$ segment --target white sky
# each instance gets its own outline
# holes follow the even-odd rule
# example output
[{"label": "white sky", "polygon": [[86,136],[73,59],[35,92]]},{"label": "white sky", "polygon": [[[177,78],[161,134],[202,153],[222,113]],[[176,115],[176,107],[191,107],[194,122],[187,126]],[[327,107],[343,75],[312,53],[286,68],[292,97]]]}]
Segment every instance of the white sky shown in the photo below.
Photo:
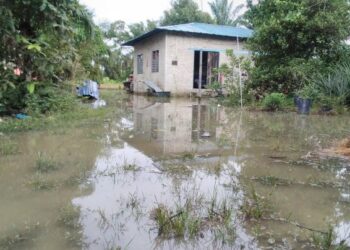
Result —
[{"label": "white sky", "polygon": [[[122,20],[128,23],[133,23],[148,20],[146,19],[154,20],[158,20],[163,14],[164,10],[169,9],[171,0],[80,0],[80,3],[86,5],[89,9],[93,11],[95,20],[98,24],[103,21],[111,21]],[[203,5],[203,10],[209,12],[209,7],[207,2],[211,0],[195,0],[201,8]],[[236,4],[245,3],[245,0],[234,0]]]}]

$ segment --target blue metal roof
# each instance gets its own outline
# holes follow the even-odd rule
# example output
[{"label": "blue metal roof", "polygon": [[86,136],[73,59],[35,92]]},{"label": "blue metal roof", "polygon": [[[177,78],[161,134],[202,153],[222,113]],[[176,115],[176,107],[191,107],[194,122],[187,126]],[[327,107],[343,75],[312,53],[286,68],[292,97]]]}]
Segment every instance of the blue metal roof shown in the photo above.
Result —
[{"label": "blue metal roof", "polygon": [[253,30],[247,28],[219,25],[200,23],[189,23],[185,24],[159,27],[153,30],[134,39],[123,44],[127,46],[132,46],[138,42],[157,33],[169,31],[170,32],[183,33],[187,33],[195,35],[204,35],[217,37],[234,38],[240,38],[245,39],[250,38],[253,34]]}]

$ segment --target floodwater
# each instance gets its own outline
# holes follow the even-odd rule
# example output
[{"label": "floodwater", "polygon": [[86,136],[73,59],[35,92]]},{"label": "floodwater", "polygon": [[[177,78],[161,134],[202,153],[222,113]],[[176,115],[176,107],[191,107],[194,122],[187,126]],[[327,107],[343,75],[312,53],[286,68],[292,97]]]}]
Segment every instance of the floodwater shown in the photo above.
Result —
[{"label": "floodwater", "polygon": [[[322,151],[350,134],[350,116],[301,116],[294,113],[273,113],[241,111],[237,109],[224,107],[211,100],[182,99],[160,100],[138,96],[128,96],[121,99],[108,117],[81,127],[10,135],[11,141],[19,147],[14,153],[0,156],[0,249],[213,249],[317,249],[312,240],[319,230],[326,232],[330,226],[334,229],[334,243],[344,242],[350,247],[350,207],[349,164],[346,160],[335,157],[327,157]],[[161,233],[152,215],[157,207],[165,207],[175,213],[190,203],[201,224],[199,231],[191,236],[186,232],[181,236],[165,235]],[[209,221],[208,210],[214,199],[217,204],[225,201],[231,213],[227,224],[221,220]],[[263,214],[259,219],[246,212],[255,200]],[[57,167],[43,171],[38,168],[38,160],[43,157]]]}]

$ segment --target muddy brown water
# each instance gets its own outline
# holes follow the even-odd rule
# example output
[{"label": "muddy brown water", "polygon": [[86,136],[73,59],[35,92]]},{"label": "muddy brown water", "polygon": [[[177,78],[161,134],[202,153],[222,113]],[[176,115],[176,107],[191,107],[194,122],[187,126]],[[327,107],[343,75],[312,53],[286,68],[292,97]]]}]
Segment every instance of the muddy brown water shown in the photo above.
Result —
[{"label": "muddy brown water", "polygon": [[[294,113],[273,113],[249,112],[221,106],[214,101],[182,99],[160,100],[138,96],[128,96],[121,105],[115,107],[115,114],[92,125],[75,128],[16,134],[10,137],[18,146],[18,153],[0,156],[0,249],[301,249],[313,249],[310,239],[314,233],[289,223],[273,220],[245,220],[241,207],[252,192],[264,197],[269,208],[269,216],[286,219],[315,230],[326,231],[330,225],[334,226],[336,236],[334,242],[345,240],[350,247],[350,209],[349,164],[345,161],[318,155],[320,149],[330,147],[350,133],[350,116],[300,116]],[[175,238],[158,236],[158,229],[151,217],[152,210],[161,204],[174,209],[190,200],[198,200],[199,209],[204,213],[213,197],[228,201],[232,213],[231,222],[234,231],[227,232],[220,229],[219,225],[208,225],[194,238],[187,236]],[[57,169],[39,174],[36,168],[39,152],[58,165]],[[78,213],[70,212],[78,207]]]}]

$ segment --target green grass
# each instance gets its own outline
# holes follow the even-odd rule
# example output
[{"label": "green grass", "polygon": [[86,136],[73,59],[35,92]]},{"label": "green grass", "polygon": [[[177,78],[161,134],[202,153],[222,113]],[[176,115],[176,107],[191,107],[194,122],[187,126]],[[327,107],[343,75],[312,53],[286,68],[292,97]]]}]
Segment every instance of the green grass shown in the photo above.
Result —
[{"label": "green grass", "polygon": [[125,163],[122,167],[125,172],[137,172],[141,170],[142,169],[135,164],[131,164]]},{"label": "green grass", "polygon": [[55,189],[55,185],[51,180],[50,182],[47,178],[40,174],[35,174],[31,179],[28,184],[31,186],[34,191],[48,191],[53,189],[54,187]]},{"label": "green grass", "polygon": [[38,115],[24,120],[20,120],[10,117],[4,117],[2,122],[0,124],[0,132],[5,134],[18,132],[33,131],[43,130],[66,129],[82,126],[87,126],[95,124],[100,124],[106,118],[113,115],[115,105],[120,105],[124,104],[125,94],[121,91],[112,90],[114,91],[109,91],[101,92],[101,98],[107,102],[108,106],[103,108],[93,109],[85,105],[81,104],[72,108],[70,111],[58,112],[46,116],[44,115]]},{"label": "green grass", "polygon": [[270,205],[269,200],[265,197],[258,194],[253,186],[252,185],[250,194],[248,194],[245,201],[240,210],[243,214],[243,215],[246,220],[252,220],[250,219],[258,220],[269,214],[270,210]]},{"label": "green grass", "polygon": [[80,222],[80,208],[70,203],[69,204],[63,207],[59,210],[59,215],[57,219],[57,224],[65,230],[65,239],[69,245],[70,246],[74,249],[82,249],[84,245],[82,241],[83,238],[82,233],[82,226]]},{"label": "green grass", "polygon": [[0,132],[7,133],[33,131],[48,129],[55,129],[64,127],[65,128],[69,128],[89,123],[94,122],[94,120],[105,116],[106,114],[105,110],[101,109],[93,110],[87,107],[81,107],[78,109],[73,111],[69,111],[64,113],[57,113],[50,116],[44,116],[32,117],[28,119],[24,120],[20,120],[12,118],[7,118],[4,122],[0,123]]},{"label": "green grass", "polygon": [[189,197],[184,205],[178,205],[173,209],[163,204],[158,204],[158,206],[152,210],[151,217],[155,223],[158,230],[158,236],[167,239],[171,238],[184,239],[194,239],[204,234],[202,233],[208,230],[214,234],[219,230],[226,233],[230,233],[234,232],[232,225],[232,208],[225,199],[219,202],[218,202],[215,194],[208,202],[194,197]]},{"label": "green grass", "polygon": [[9,138],[8,139],[2,138],[0,136],[0,156],[14,155],[15,154],[19,153],[18,145]]},{"label": "green grass", "polygon": [[52,157],[47,156],[46,154],[39,152],[38,155],[36,162],[36,168],[35,166],[36,171],[40,172],[41,173],[47,173],[58,169],[61,168],[61,164],[53,160]]},{"label": "green grass", "polygon": [[193,160],[195,157],[195,152],[186,152],[182,154],[182,158],[185,160]]},{"label": "green grass", "polygon": [[336,235],[334,231],[334,228],[330,226],[325,234],[314,234],[312,238],[313,242],[317,249],[324,250],[344,250],[349,249],[345,243],[346,238],[338,243],[335,242],[336,238]]},{"label": "green grass", "polygon": [[66,205],[68,206],[62,207],[59,211],[59,216],[57,220],[58,224],[65,227],[72,229],[79,228],[80,226],[79,220],[80,216],[80,211],[79,207],[77,207],[71,204]]},{"label": "green grass", "polygon": [[17,227],[12,230],[12,232],[0,235],[0,249],[3,250],[22,249],[26,249],[31,248],[31,242],[35,237],[38,231],[40,225],[39,224],[35,224],[31,225],[28,224],[24,225],[20,228]]}]

